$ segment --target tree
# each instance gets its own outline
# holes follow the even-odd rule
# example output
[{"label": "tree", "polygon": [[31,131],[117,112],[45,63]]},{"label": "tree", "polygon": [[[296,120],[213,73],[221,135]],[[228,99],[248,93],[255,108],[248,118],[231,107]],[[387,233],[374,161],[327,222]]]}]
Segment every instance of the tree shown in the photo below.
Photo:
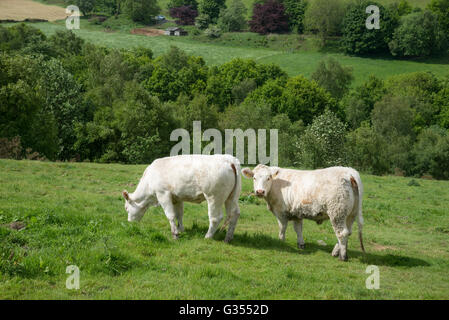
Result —
[{"label": "tree", "polygon": [[195,21],[195,19],[198,15],[198,12],[190,6],[182,6],[180,7],[175,7],[170,9],[170,15],[175,18],[177,18],[176,23],[176,24],[181,25],[194,25]]},{"label": "tree", "polygon": [[310,81],[302,76],[296,76],[287,80],[285,87],[280,98],[280,103],[278,112],[287,114],[292,122],[296,121],[300,119],[306,124],[310,124],[313,118],[323,113],[325,109],[329,109],[334,112],[337,111],[337,105],[335,100],[322,88],[314,81]]},{"label": "tree", "polygon": [[217,20],[219,16],[220,12],[221,9],[226,7],[225,2],[225,0],[199,0],[198,9],[201,16],[206,17],[209,19],[207,24],[216,23]]},{"label": "tree", "polygon": [[335,114],[328,110],[326,110],[323,114],[315,118],[312,123],[305,130],[304,134],[301,136],[297,145],[297,164],[303,167],[315,169],[316,168],[322,168],[337,165],[342,165],[346,163],[345,154],[345,144],[346,126]]},{"label": "tree", "polygon": [[307,8],[305,14],[305,26],[307,30],[318,33],[324,45],[327,37],[332,36],[339,35],[341,31],[341,25],[344,15],[344,5],[343,0],[316,0],[311,2]]},{"label": "tree", "polygon": [[443,33],[447,35],[449,34],[449,0],[431,0],[431,2],[429,3],[427,8],[437,15],[439,24],[440,24]]},{"label": "tree", "polygon": [[154,22],[154,16],[158,14],[160,10],[157,4],[157,0],[124,0],[124,11],[132,20],[136,22],[140,22],[146,24],[150,24]]},{"label": "tree", "polygon": [[243,30],[246,27],[247,23],[245,18],[247,13],[247,8],[241,0],[233,0],[228,8],[223,9],[220,11],[220,15],[217,24],[220,29],[225,32],[234,32]]},{"label": "tree", "polygon": [[409,150],[414,140],[415,134],[413,129],[414,111],[412,107],[413,100],[407,97],[397,97],[388,95],[375,104],[371,117],[374,131],[378,134],[385,140],[385,148],[378,151],[383,153],[386,159],[389,159],[390,172],[397,168],[410,172],[411,166],[411,160],[409,154]]},{"label": "tree", "polygon": [[277,66],[268,64],[258,64],[253,60],[236,58],[218,67],[214,67],[211,69],[207,84],[206,92],[208,97],[209,103],[219,106],[221,111],[230,104],[232,104],[234,99],[233,92],[234,88],[241,85],[244,80],[252,79],[258,87],[259,86],[263,85],[267,80],[286,77],[285,72]]},{"label": "tree", "polygon": [[261,34],[274,33],[281,33],[289,31],[289,24],[288,17],[285,12],[285,8],[284,5],[275,0],[269,0],[262,4],[258,3],[254,5],[252,19],[249,23],[251,31]]},{"label": "tree", "polygon": [[290,29],[295,31],[298,33],[303,33],[304,29],[304,17],[307,4],[305,0],[283,0],[282,2],[285,7],[285,13],[287,14],[289,21]]},{"label": "tree", "polygon": [[385,153],[381,151],[386,149],[386,141],[370,126],[369,121],[363,121],[357,129],[348,133],[346,146],[349,164],[356,169],[369,173],[380,175],[389,172],[389,162]]},{"label": "tree", "polygon": [[[398,23],[396,15],[386,8],[378,3],[364,0],[358,0],[357,2],[350,4],[345,14],[342,24],[342,37],[341,44],[342,48],[346,53],[360,55],[384,52],[388,50],[388,44],[391,40],[394,31]],[[369,16],[366,12],[366,8],[370,5],[374,5],[379,8],[380,14],[379,29],[368,29],[366,26],[366,21]]]},{"label": "tree", "polygon": [[447,48],[447,39],[439,25],[438,17],[430,11],[426,10],[422,12],[413,13],[406,16],[401,19],[400,26],[395,30],[392,41],[390,41],[389,46],[392,55],[402,57],[417,57],[428,56],[442,51],[442,50]]},{"label": "tree", "polygon": [[167,8],[170,9],[185,6],[190,6],[193,10],[197,10],[198,8],[198,4],[197,0],[170,0],[167,5]]},{"label": "tree", "polygon": [[352,68],[343,66],[342,66],[335,58],[331,57],[320,61],[316,70],[312,75],[312,79],[316,81],[320,86],[324,88],[335,98],[339,100],[348,92],[351,83],[353,79]]},{"label": "tree", "polygon": [[86,16],[94,9],[96,0],[74,0],[73,2],[80,10],[84,16]]},{"label": "tree", "polygon": [[370,120],[371,111],[374,107],[375,103],[382,99],[387,91],[384,81],[373,76],[370,76],[363,84],[357,87],[342,99],[342,105],[345,111],[346,120],[353,129],[355,129],[359,127],[363,121]]},{"label": "tree", "polygon": [[421,175],[425,174],[429,174],[438,179],[449,179],[449,135],[447,131],[437,126],[433,126],[423,130],[419,135],[412,151],[414,162],[413,174],[417,174]]}]

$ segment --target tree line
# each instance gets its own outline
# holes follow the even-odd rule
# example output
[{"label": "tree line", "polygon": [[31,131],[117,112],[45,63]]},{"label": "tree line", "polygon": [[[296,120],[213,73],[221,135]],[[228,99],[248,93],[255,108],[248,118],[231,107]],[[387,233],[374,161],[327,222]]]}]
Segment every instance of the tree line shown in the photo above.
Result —
[{"label": "tree line", "polygon": [[[254,0],[251,18],[247,18],[248,9],[241,0],[231,0],[227,6],[225,0],[168,0],[167,9],[178,25],[195,25],[194,34],[204,33],[212,38],[220,37],[223,32],[234,32],[247,30],[261,34],[290,32],[302,34],[317,34],[321,46],[325,46],[329,40],[338,39],[339,49],[346,54],[359,55],[386,53],[399,58],[432,56],[447,52],[449,44],[449,0],[432,0],[425,9],[411,6],[406,0],[398,0],[385,6],[374,1],[364,0]],[[125,14],[133,20],[141,23],[150,24],[155,22],[155,16],[162,11],[156,0],[74,0],[85,15],[96,12],[112,15]],[[379,10],[379,29],[370,29],[366,28],[366,21],[369,16],[366,11],[367,7],[375,5]]]},{"label": "tree line", "polygon": [[209,67],[201,57],[192,56],[175,47],[155,58],[150,49],[140,48],[129,50],[109,49],[87,43],[70,31],[60,31],[49,37],[34,27],[18,24],[7,28],[0,26],[0,157],[79,161],[135,163],[149,163],[156,158],[167,156],[175,142],[170,141],[170,133],[177,128],[185,128],[191,132],[193,120],[201,120],[202,128],[233,129],[279,129],[279,165],[316,168],[334,165],[349,165],[363,171],[376,174],[395,173],[420,176],[427,175],[443,179],[449,179],[449,77],[441,79],[430,73],[420,72],[394,76],[384,80],[372,76],[359,86],[352,89],[352,70],[331,58],[321,61],[310,80],[301,75],[290,77],[276,64],[261,64],[249,59],[235,59],[221,65]]}]

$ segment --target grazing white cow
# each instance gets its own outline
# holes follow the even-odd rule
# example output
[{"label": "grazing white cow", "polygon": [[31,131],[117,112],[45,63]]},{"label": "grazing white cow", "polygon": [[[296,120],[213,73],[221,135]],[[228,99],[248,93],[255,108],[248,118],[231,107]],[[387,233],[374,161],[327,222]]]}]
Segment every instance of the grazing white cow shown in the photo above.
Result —
[{"label": "grazing white cow", "polygon": [[[149,206],[161,205],[170,223],[172,235],[176,239],[184,229],[182,221],[183,215],[183,201],[199,203],[205,200],[208,202],[208,210],[210,225],[205,238],[212,238],[218,227],[223,217],[222,207],[225,205],[229,227],[225,239],[226,243],[232,240],[236,224],[240,214],[238,201],[241,190],[240,164],[238,159],[228,155],[182,155],[157,159],[147,167],[134,193],[122,192],[125,199],[125,208],[128,214],[128,221],[140,221]],[[178,225],[174,222],[176,218]]]},{"label": "grazing white cow", "polygon": [[280,227],[279,238],[285,241],[285,233],[289,219],[293,221],[295,230],[297,234],[297,242],[300,249],[304,248],[304,242],[302,234],[302,223],[304,218],[313,220],[320,224],[326,219],[330,219],[338,240],[332,252],[332,256],[339,256],[340,260],[347,260],[347,245],[348,237],[352,232],[352,224],[357,218],[360,244],[363,251],[362,228],[363,223],[362,210],[362,204],[363,186],[358,172],[352,168],[340,167],[334,167],[316,170],[302,170],[284,169],[277,167],[270,167],[263,165],[259,165],[253,170],[246,168],[241,171],[246,177],[254,179],[254,190],[256,195],[265,199],[269,210],[276,216]]}]

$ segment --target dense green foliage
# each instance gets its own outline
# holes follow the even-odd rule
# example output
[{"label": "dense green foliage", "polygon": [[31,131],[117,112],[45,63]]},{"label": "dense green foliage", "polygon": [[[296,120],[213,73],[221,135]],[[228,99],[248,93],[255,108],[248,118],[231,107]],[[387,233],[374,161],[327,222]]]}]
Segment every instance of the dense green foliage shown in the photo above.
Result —
[{"label": "dense green foliage", "polygon": [[225,8],[220,11],[219,19],[217,24],[220,29],[225,32],[232,32],[241,31],[246,28],[247,23],[245,18],[247,13],[246,7],[241,0],[232,0],[232,1],[228,8]]},{"label": "dense green foliage", "polygon": [[[4,150],[11,150],[11,157],[17,158],[17,148],[7,147],[16,145],[14,138],[19,136],[22,148],[21,157],[36,151],[49,159],[135,163],[149,163],[154,159],[168,154],[173,143],[168,139],[172,130],[181,127],[191,130],[193,120],[201,120],[203,128],[279,129],[280,165],[299,163],[306,168],[339,163],[377,174],[400,172],[409,175],[431,175],[437,178],[447,178],[447,163],[440,159],[445,159],[447,132],[449,125],[449,79],[440,79],[429,73],[419,72],[391,77],[384,81],[372,76],[351,91],[352,71],[333,59],[323,60],[312,75],[312,81],[303,76],[290,77],[275,64],[261,64],[249,59],[234,59],[224,64],[210,67],[199,57],[189,55],[175,46],[155,59],[151,50],[143,48],[125,50],[107,49],[86,43],[71,32],[60,32],[48,37],[35,29],[22,24],[7,28],[0,27],[2,57],[0,67],[0,98],[2,102],[0,130]],[[328,140],[320,140],[319,134],[330,134]],[[427,151],[425,143],[428,139],[434,142]],[[326,118],[320,118],[327,109]]]},{"label": "dense green foliage", "polygon": [[[341,43],[344,51],[350,54],[363,54],[384,52],[388,50],[388,44],[398,23],[396,15],[389,8],[385,7],[378,3],[364,0],[358,0],[358,1],[351,3],[346,11],[342,24],[343,24],[342,30],[343,36]],[[378,7],[380,11],[380,16],[379,29],[368,29],[366,26],[366,21],[368,17],[366,13],[366,8],[370,5],[374,5]]]},{"label": "dense green foliage", "polygon": [[392,40],[389,44],[390,50],[394,56],[407,57],[413,57],[428,56],[439,53],[446,49],[447,49],[447,38],[439,24],[437,16],[430,11],[426,10],[421,12],[410,14],[402,18],[400,25],[395,31]]}]

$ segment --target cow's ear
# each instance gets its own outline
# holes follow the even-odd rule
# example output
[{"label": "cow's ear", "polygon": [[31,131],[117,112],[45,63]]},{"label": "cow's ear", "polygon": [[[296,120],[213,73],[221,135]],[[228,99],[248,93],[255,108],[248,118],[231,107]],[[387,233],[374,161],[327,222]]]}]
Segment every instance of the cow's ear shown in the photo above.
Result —
[{"label": "cow's ear", "polygon": [[122,193],[123,196],[126,201],[129,201],[130,197],[129,199],[129,194],[125,189]]},{"label": "cow's ear", "polygon": [[277,179],[276,178],[279,172],[279,168],[277,167],[272,167],[270,168],[271,172],[271,176],[273,179]]},{"label": "cow's ear", "polygon": [[244,168],[243,170],[242,168],[242,173],[245,177],[250,178],[251,178],[255,175],[254,174],[252,170],[248,168]]}]

